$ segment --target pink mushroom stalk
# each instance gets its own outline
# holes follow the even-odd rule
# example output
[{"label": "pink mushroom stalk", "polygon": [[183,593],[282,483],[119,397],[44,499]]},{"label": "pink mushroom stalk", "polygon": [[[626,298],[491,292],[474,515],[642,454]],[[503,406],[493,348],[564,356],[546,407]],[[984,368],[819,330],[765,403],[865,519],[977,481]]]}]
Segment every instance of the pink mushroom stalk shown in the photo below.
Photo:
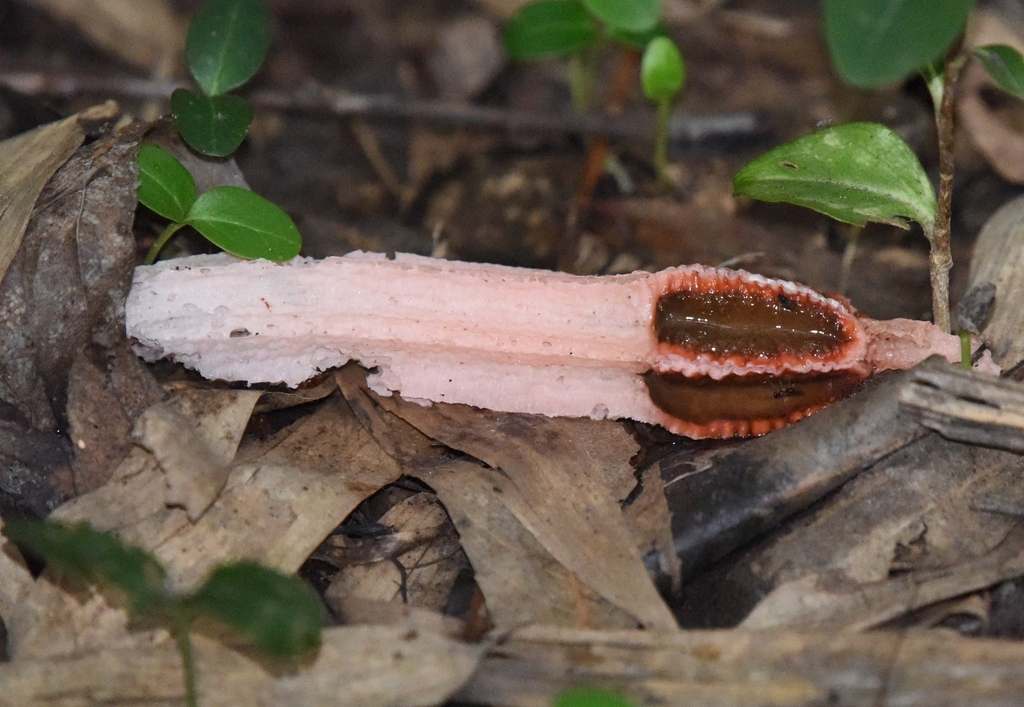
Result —
[{"label": "pink mushroom stalk", "polygon": [[865,377],[878,370],[910,367],[935,352],[958,361],[960,341],[925,322],[907,320],[875,321],[858,316],[846,304],[797,284],[737,271],[689,265],[656,273],[585,277],[547,271],[449,261],[402,254],[390,259],[380,254],[356,253],[323,260],[298,258],[285,264],[241,260],[225,255],[189,257],[137,268],[126,306],[127,332],[137,352],[149,361],[168,356],[212,379],[295,385],[352,359],[373,370],[368,385],[383,396],[399,391],[405,399],[466,404],[502,411],[599,418],[626,418],[657,424],[693,438],[761,434],[796,420],[852,392]]}]

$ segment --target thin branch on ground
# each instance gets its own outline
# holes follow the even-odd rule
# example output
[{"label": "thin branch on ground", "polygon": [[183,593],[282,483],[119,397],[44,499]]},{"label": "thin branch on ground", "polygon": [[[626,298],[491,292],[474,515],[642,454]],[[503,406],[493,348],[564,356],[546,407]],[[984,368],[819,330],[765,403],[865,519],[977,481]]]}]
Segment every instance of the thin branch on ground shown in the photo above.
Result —
[{"label": "thin branch on ground", "polygon": [[[311,82],[295,90],[271,88],[256,89],[246,94],[255,107],[347,117],[371,117],[391,119],[417,119],[470,127],[565,134],[602,135],[614,138],[635,138],[653,140],[654,127],[648,111],[634,115],[611,116],[600,114],[548,114],[525,112],[497,107],[468,105],[439,101],[416,101],[385,95],[356,94]],[[184,81],[148,79],[124,76],[81,76],[32,72],[0,72],[0,85],[26,95],[66,98],[88,95],[137,100],[168,99],[173,90],[190,86]],[[690,145],[715,140],[754,140],[764,136],[766,127],[760,117],[750,111],[714,115],[674,116],[670,123],[670,140],[677,144]]]}]

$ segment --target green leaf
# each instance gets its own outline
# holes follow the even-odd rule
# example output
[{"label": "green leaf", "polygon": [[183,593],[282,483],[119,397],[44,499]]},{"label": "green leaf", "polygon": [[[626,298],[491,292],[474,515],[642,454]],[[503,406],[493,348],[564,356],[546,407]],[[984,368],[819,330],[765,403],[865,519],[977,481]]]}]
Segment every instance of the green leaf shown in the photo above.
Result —
[{"label": "green leaf", "polygon": [[991,77],[1007,92],[1019,98],[1024,98],[1024,58],[1015,48],[1005,45],[989,45],[974,49],[974,53],[980,60]]},{"label": "green leaf", "polygon": [[651,100],[659,103],[671,100],[683,86],[685,79],[685,67],[680,52],[672,40],[663,36],[651,40],[643,54],[641,65],[641,81],[645,95]]},{"label": "green leaf", "polygon": [[203,193],[196,201],[187,215],[185,221],[218,247],[237,256],[250,259],[263,258],[274,261],[284,261],[296,257],[301,247],[301,237],[294,223],[289,216],[273,203],[248,190],[230,186],[220,186]]},{"label": "green leaf", "polygon": [[150,144],[142,144],[138,153],[139,177],[138,198],[141,203],[163,217],[175,222],[181,222],[196,199],[196,185],[190,173],[175,157],[160,147]]},{"label": "green leaf", "polygon": [[822,130],[775,149],[748,164],[734,178],[735,192],[765,201],[793,203],[813,209],[845,223],[862,226],[871,221],[906,227],[906,219],[917,220],[930,238],[934,227],[936,199],[932,185],[912,150],[895,132],[878,123],[851,123]]},{"label": "green leaf", "polygon": [[187,602],[189,607],[217,619],[239,631],[242,635],[269,655],[280,657],[295,655],[315,648],[319,645],[322,620],[321,607],[317,595],[297,577],[289,576],[251,562],[241,562],[220,567],[213,572],[204,584]]},{"label": "green leaf", "polygon": [[574,688],[561,693],[555,700],[555,707],[633,707],[627,699],[617,692],[595,688]]},{"label": "green leaf", "polygon": [[611,29],[637,33],[649,30],[657,24],[661,13],[661,5],[660,0],[582,0],[587,9]]},{"label": "green leaf", "polygon": [[204,93],[210,96],[218,96],[245,83],[256,73],[263,61],[270,43],[271,33],[270,18],[264,5],[258,0],[209,0],[198,12],[191,23],[186,42],[186,54],[190,70]]},{"label": "green leaf", "polygon": [[11,521],[2,530],[8,538],[31,554],[75,577],[90,582],[100,582],[112,585],[124,591],[135,614],[145,614],[157,611],[166,606],[169,598],[165,585],[166,573],[156,559],[141,549],[124,545],[111,535],[94,530],[85,524],[65,525],[54,522],[32,521]]},{"label": "green leaf", "polygon": [[518,60],[531,60],[549,56],[564,56],[578,52],[595,43],[598,37],[597,23],[578,0],[541,0],[522,7],[509,21],[505,30],[505,46],[511,58]]},{"label": "green leaf", "polygon": [[839,74],[850,84],[861,87],[880,87],[896,83],[943,56],[962,31],[975,0],[824,0],[825,34],[833,62]]},{"label": "green leaf", "polygon": [[253,115],[252,106],[244,99],[233,95],[207,96],[184,89],[177,89],[171,94],[171,113],[182,137],[192,148],[205,155],[217,157],[227,156],[234,152],[246,137]]}]

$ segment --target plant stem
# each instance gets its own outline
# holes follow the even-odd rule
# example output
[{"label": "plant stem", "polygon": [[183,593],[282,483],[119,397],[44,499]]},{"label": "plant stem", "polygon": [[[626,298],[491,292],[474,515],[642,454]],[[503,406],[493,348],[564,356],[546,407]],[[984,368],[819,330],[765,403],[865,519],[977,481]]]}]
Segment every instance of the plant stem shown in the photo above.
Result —
[{"label": "plant stem", "polygon": [[935,108],[939,155],[939,184],[935,225],[930,240],[930,271],[933,305],[933,316],[936,325],[945,332],[951,332],[951,322],[949,304],[949,271],[952,267],[951,246],[951,211],[954,171],[954,103],[957,83],[965,58],[962,54],[946,61],[941,102]]},{"label": "plant stem", "polygon": [[174,621],[174,634],[182,660],[186,702],[189,707],[198,707],[198,698],[196,686],[196,672],[190,637],[189,622],[180,618]]},{"label": "plant stem", "polygon": [[[607,136],[598,135],[591,142],[581,179],[567,217],[567,226],[559,251],[565,251],[568,244],[574,240],[581,216],[589,209],[592,194],[604,170],[605,160],[610,150],[610,143]],[[611,84],[606,97],[606,113],[610,116],[620,116],[628,99],[640,63],[640,53],[627,47],[622,47],[617,50]],[[572,258],[566,252],[561,252],[558,260],[571,262]]]},{"label": "plant stem", "polygon": [[659,183],[667,190],[671,189],[672,183],[667,174],[668,160],[667,156],[668,128],[671,104],[670,100],[666,99],[658,102],[657,113],[657,121],[655,139],[654,161]]},{"label": "plant stem", "polygon": [[186,224],[172,222],[160,234],[147,254],[143,264],[149,265],[154,263],[159,252],[174,234],[178,230]]},{"label": "plant stem", "polygon": [[845,296],[849,285],[850,276],[859,245],[859,238],[862,231],[861,227],[850,226],[848,233],[847,242],[843,253],[839,280],[837,288],[839,293]]},{"label": "plant stem", "polygon": [[961,344],[961,366],[965,369],[970,371],[972,368],[971,333],[965,329],[961,329],[959,333]]}]

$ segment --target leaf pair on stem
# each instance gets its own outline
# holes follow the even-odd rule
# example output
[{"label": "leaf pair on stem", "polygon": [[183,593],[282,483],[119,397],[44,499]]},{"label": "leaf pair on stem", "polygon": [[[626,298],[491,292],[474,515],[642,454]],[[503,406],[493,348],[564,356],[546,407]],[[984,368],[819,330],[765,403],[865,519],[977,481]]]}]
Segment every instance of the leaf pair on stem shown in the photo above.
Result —
[{"label": "leaf pair on stem", "polygon": [[238,635],[270,658],[288,658],[314,650],[319,646],[322,615],[320,601],[314,592],[300,580],[252,562],[240,562],[218,567],[197,590],[187,595],[170,591],[166,571],[152,555],[139,548],[124,545],[113,536],[93,530],[85,524],[73,525],[39,521],[9,522],[3,530],[5,536],[26,551],[71,578],[116,589],[125,596],[131,616],[163,622],[173,633],[183,660],[186,697],[190,707],[198,705],[190,633],[193,623],[200,617],[212,618],[233,629]]},{"label": "leaf pair on stem", "polygon": [[[246,136],[254,113],[246,99],[226,93],[252,79],[266,56],[271,36],[270,17],[260,0],[211,0],[202,6],[192,21],[186,41],[187,63],[202,92],[178,89],[171,96],[172,114],[181,136],[190,147],[207,156],[222,157],[234,153]],[[184,226],[191,226],[223,250],[243,258],[282,261],[295,257],[301,248],[301,237],[291,218],[272,203],[250,191],[232,186],[217,187],[197,196],[194,179],[176,158],[154,145],[142,145],[138,157],[140,171],[139,202],[171,221],[155,241],[144,262],[150,265],[170,238]]]},{"label": "leaf pair on stem", "polygon": [[668,126],[670,106],[685,82],[685,67],[681,54],[660,23],[661,0],[539,0],[523,7],[508,23],[505,33],[505,45],[511,57],[520,60],[537,60],[549,57],[567,57],[569,61],[570,88],[575,108],[580,111],[588,108],[596,67],[597,48],[605,37],[629,50],[643,51],[640,81],[646,97],[658,106],[654,161],[659,178],[666,185]]}]

